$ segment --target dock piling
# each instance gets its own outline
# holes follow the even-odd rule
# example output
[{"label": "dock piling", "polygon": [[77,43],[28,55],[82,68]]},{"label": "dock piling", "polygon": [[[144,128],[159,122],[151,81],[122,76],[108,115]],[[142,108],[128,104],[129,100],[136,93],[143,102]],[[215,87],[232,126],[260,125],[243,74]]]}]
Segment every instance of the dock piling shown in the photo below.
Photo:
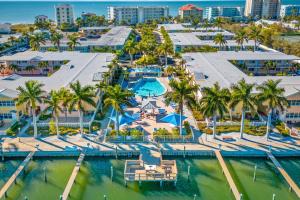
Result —
[{"label": "dock piling", "polygon": [[44,181],[47,182],[47,176],[46,171],[46,167],[43,168],[44,174]]},{"label": "dock piling", "polygon": [[183,158],[185,158],[186,154],[185,156],[186,152],[186,147],[184,145],[183,154]]},{"label": "dock piling", "polygon": [[253,179],[253,183],[256,179],[256,175],[257,165],[255,165],[254,170]]},{"label": "dock piling", "polygon": [[118,149],[116,148],[118,148],[116,144],[115,149],[115,158],[118,159]]},{"label": "dock piling", "polygon": [[275,200],[276,196],[277,195],[273,193],[272,200]]},{"label": "dock piling", "polygon": [[104,196],[104,200],[107,200],[107,196],[105,194]]},{"label": "dock piling", "polygon": [[188,165],[188,182],[190,178],[190,165]]},{"label": "dock piling", "polygon": [[195,193],[194,196],[193,200],[196,200],[197,195]]},{"label": "dock piling", "polygon": [[113,166],[111,166],[111,181],[113,181]]}]

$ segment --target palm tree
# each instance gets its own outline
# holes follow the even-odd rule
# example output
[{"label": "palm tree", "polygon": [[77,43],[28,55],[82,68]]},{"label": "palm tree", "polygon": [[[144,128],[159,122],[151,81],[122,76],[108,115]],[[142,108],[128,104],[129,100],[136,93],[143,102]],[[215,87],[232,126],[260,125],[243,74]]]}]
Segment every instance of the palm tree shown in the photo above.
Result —
[{"label": "palm tree", "polygon": [[122,108],[122,104],[130,104],[129,102],[129,98],[133,96],[134,94],[130,91],[126,89],[122,89],[120,85],[116,85],[114,86],[107,86],[106,92],[104,100],[104,107],[108,108],[106,107],[112,106],[116,113],[115,129],[119,134],[119,114],[123,114],[124,113],[124,109]]},{"label": "palm tree", "polygon": [[71,100],[72,100],[72,95],[69,89],[67,89],[63,87],[59,90],[59,94],[61,101],[61,102],[65,116],[65,120],[67,123],[68,112]]},{"label": "palm tree", "polygon": [[37,133],[36,114],[38,104],[42,103],[42,101],[44,98],[44,96],[42,96],[46,93],[42,90],[42,88],[44,85],[36,81],[31,80],[26,82],[25,83],[25,87],[21,86],[20,86],[17,88],[18,92],[18,96],[16,100],[16,105],[20,106],[22,105],[26,106],[27,111],[29,108],[31,115],[32,113],[33,119],[34,136],[35,138],[37,137]]},{"label": "palm tree", "polygon": [[158,46],[157,51],[159,55],[163,55],[165,58],[165,67],[167,67],[168,61],[167,62],[168,57],[167,56],[171,54],[173,54],[173,47],[171,42],[164,41],[164,43],[162,43],[162,44]]},{"label": "palm tree", "polygon": [[227,42],[223,34],[220,33],[216,34],[216,35],[214,39],[214,43],[217,45],[219,45],[219,50],[221,50],[222,46],[226,46]]},{"label": "palm tree", "polygon": [[56,128],[57,137],[59,137],[59,129],[58,122],[59,114],[63,112],[63,109],[61,105],[61,99],[60,95],[58,91],[53,90],[50,92],[50,96],[44,100],[44,103],[48,106],[45,109],[45,111],[50,111],[52,115],[55,120],[55,124]]},{"label": "palm tree", "polygon": [[218,115],[221,119],[228,111],[228,109],[227,105],[230,100],[230,91],[226,88],[221,89],[218,83],[215,83],[213,87],[205,87],[202,89],[202,93],[203,97],[200,99],[199,104],[199,109],[203,114],[204,116],[208,118],[213,117],[213,136],[215,139],[216,131],[216,125],[217,117]]},{"label": "palm tree", "polygon": [[135,44],[134,40],[128,40],[125,45],[124,49],[130,56],[130,64],[132,67],[133,63],[133,55],[137,53],[136,42]]},{"label": "palm tree", "polygon": [[165,100],[167,105],[168,105],[172,102],[176,102],[178,104],[178,108],[180,113],[180,135],[182,135],[182,120],[183,110],[184,104],[193,105],[195,102],[195,93],[198,91],[199,87],[198,85],[193,85],[189,83],[189,80],[185,79],[178,81],[174,79],[172,79],[169,83],[169,84],[172,89],[172,91],[166,93],[165,96],[166,100]]},{"label": "palm tree", "polygon": [[200,22],[200,19],[194,16],[191,16],[190,22],[192,26],[192,28],[193,26],[195,31],[198,27]]},{"label": "palm tree", "polygon": [[241,106],[241,111],[242,113],[241,118],[240,137],[241,138],[243,138],[244,124],[245,117],[245,113],[248,111],[254,112],[256,107],[256,103],[257,103],[255,94],[253,94],[253,91],[255,84],[247,84],[245,80],[246,79],[243,79],[240,81],[235,85],[233,85],[231,89],[232,89],[230,107],[232,108],[236,108],[237,106]]},{"label": "palm tree", "polygon": [[268,119],[267,124],[267,132],[266,130],[267,139],[269,139],[269,135],[271,123],[271,117],[275,110],[279,110],[281,113],[287,106],[288,108],[288,102],[284,94],[285,91],[284,88],[279,87],[281,80],[271,80],[273,79],[265,81],[262,85],[261,85],[257,87],[258,92],[257,97],[258,101],[262,104],[267,104]]},{"label": "palm tree", "polygon": [[257,48],[257,42],[261,42],[263,40],[263,36],[261,34],[261,28],[258,27],[254,25],[255,26],[250,26],[249,29],[249,39],[255,40],[254,41],[255,45],[254,46],[254,52]]},{"label": "palm tree", "polygon": [[205,18],[203,25],[203,26],[205,29],[207,33],[209,26],[210,28],[210,24],[208,20],[206,19]]},{"label": "palm tree", "polygon": [[14,73],[19,70],[19,66],[15,64],[11,64],[10,66],[9,64],[9,69],[13,71]]},{"label": "palm tree", "polygon": [[70,87],[72,91],[72,98],[70,102],[69,111],[71,111],[74,109],[76,109],[77,110],[79,114],[80,132],[81,136],[83,136],[83,113],[85,110],[84,105],[90,105],[94,107],[96,107],[96,104],[93,98],[95,97],[94,87],[88,85],[84,86],[81,85],[79,81],[74,82],[76,83],[72,83],[71,82]]},{"label": "palm tree", "polygon": [[63,38],[63,35],[57,32],[53,32],[51,35],[51,38],[50,39],[52,43],[56,46],[59,51],[60,49],[60,42]]},{"label": "palm tree", "polygon": [[33,51],[38,51],[40,48],[41,44],[45,44],[46,42],[44,37],[43,34],[39,34],[41,33],[37,34],[30,35],[30,39],[29,43],[31,48],[32,48]]},{"label": "palm tree", "polygon": [[77,45],[81,45],[80,44],[77,40],[78,40],[78,38],[77,34],[71,34],[73,35],[68,35],[68,37],[67,37],[69,41],[67,43],[68,47],[72,50],[74,50]]},{"label": "palm tree", "polygon": [[218,29],[219,31],[222,26],[224,22],[223,18],[219,17],[217,17],[214,22],[214,24]]},{"label": "palm tree", "polygon": [[270,61],[267,61],[263,64],[265,65],[263,65],[267,72],[267,76],[269,73],[270,69],[273,69],[273,71],[276,67],[276,63],[274,61],[268,60]]},{"label": "palm tree", "polygon": [[240,45],[242,51],[244,42],[248,42],[248,38],[247,33],[245,30],[241,29],[242,30],[239,30],[236,34],[234,38],[236,41],[236,43]]},{"label": "palm tree", "polygon": [[14,36],[10,36],[8,39],[8,41],[12,44],[10,45],[14,45],[17,40],[18,39]]}]

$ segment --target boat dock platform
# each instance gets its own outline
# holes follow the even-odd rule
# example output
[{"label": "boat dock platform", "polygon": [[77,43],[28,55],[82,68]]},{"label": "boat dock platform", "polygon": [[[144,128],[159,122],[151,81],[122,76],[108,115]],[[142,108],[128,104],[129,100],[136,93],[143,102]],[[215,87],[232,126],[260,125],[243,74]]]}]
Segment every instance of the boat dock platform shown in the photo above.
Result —
[{"label": "boat dock platform", "polygon": [[61,197],[62,200],[67,200],[71,191],[72,187],[75,182],[76,177],[80,169],[80,167],[84,159],[85,155],[83,152],[82,152],[79,157],[74,168],[67,184]]},{"label": "boat dock platform", "polygon": [[267,154],[271,161],[273,162],[277,169],[281,174],[284,178],[288,184],[290,188],[290,190],[293,190],[296,194],[299,199],[300,197],[300,190],[298,186],[297,185],[288,174],[283,168],[281,165],[273,155],[272,153],[268,152],[267,153]]},{"label": "boat dock platform", "polygon": [[157,151],[153,150],[146,150],[141,152],[139,160],[126,160],[125,165],[124,173],[124,177],[125,185],[127,185],[127,182],[139,182],[140,185],[143,182],[159,182],[162,188],[163,182],[174,182],[175,186],[177,182],[177,173],[178,175],[177,169],[176,160],[162,160],[161,153]]},{"label": "boat dock platform", "polygon": [[8,180],[2,188],[1,187],[0,194],[0,199],[4,197],[6,198],[7,196],[7,192],[9,188],[10,188],[13,183],[16,183],[17,179],[17,178],[25,169],[25,168],[31,160],[35,152],[33,151],[34,152],[30,152],[14,173]]},{"label": "boat dock platform", "polygon": [[236,186],[230,173],[222,156],[220,151],[219,150],[215,150],[215,154],[217,159],[218,159],[219,163],[221,166],[223,172],[226,178],[231,190],[232,191],[234,196],[236,200],[241,200],[242,198],[242,197]]}]

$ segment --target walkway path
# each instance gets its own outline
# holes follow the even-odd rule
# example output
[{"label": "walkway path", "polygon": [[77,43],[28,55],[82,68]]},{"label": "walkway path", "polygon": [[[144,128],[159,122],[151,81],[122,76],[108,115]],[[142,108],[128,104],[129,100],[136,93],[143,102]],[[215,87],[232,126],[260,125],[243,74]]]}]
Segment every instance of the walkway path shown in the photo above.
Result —
[{"label": "walkway path", "polygon": [[84,159],[85,155],[83,152],[82,152],[79,157],[74,168],[72,173],[66,186],[62,196],[62,200],[67,200],[69,196],[70,192],[75,181],[77,175],[80,169],[80,167]]},{"label": "walkway path", "polygon": [[281,174],[287,182],[290,187],[290,189],[291,189],[295,192],[298,197],[299,199],[300,197],[300,190],[298,186],[297,185],[287,173],[283,168],[279,162],[277,160],[272,154],[273,153],[267,152],[268,157],[269,157],[276,167]]},{"label": "walkway path", "polygon": [[5,196],[5,197],[7,196],[7,192],[9,188],[10,188],[13,183],[16,183],[16,180],[19,175],[25,168],[32,158],[35,152],[30,152],[25,159],[20,165],[14,173],[1,189],[0,192],[0,199]]},{"label": "walkway path", "polygon": [[241,200],[241,197],[239,192],[232,178],[230,173],[222,156],[220,151],[219,150],[215,150],[215,154],[221,166],[223,172],[231,189],[236,200]]}]

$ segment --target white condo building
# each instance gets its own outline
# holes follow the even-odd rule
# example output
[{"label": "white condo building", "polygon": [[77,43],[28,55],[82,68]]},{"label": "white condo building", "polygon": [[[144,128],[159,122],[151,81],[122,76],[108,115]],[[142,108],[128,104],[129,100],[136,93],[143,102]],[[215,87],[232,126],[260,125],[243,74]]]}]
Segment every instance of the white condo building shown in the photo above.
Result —
[{"label": "white condo building", "polygon": [[55,18],[57,25],[60,25],[64,23],[71,24],[75,23],[74,22],[74,13],[73,6],[69,4],[63,4],[55,6]]},{"label": "white condo building", "polygon": [[217,17],[227,17],[232,18],[237,17],[241,17],[243,16],[244,8],[242,7],[224,7],[220,6],[218,7],[207,7],[205,8],[204,17],[205,18],[209,20],[212,20],[216,18]]},{"label": "white condo building", "polygon": [[111,20],[115,20],[116,23],[120,24],[121,22],[125,22],[129,24],[133,24],[146,22],[150,20],[160,19],[161,17],[165,17],[169,16],[169,8],[165,6],[148,6],[144,7],[144,6],[129,7],[123,6],[125,7],[108,7],[108,19]]},{"label": "white condo building", "polygon": [[282,5],[280,11],[280,17],[282,18],[286,16],[299,16],[300,14],[300,5]]},{"label": "white condo building", "polygon": [[245,16],[250,17],[254,17],[273,18],[278,18],[279,16],[281,4],[281,0],[246,0],[245,11]]}]

